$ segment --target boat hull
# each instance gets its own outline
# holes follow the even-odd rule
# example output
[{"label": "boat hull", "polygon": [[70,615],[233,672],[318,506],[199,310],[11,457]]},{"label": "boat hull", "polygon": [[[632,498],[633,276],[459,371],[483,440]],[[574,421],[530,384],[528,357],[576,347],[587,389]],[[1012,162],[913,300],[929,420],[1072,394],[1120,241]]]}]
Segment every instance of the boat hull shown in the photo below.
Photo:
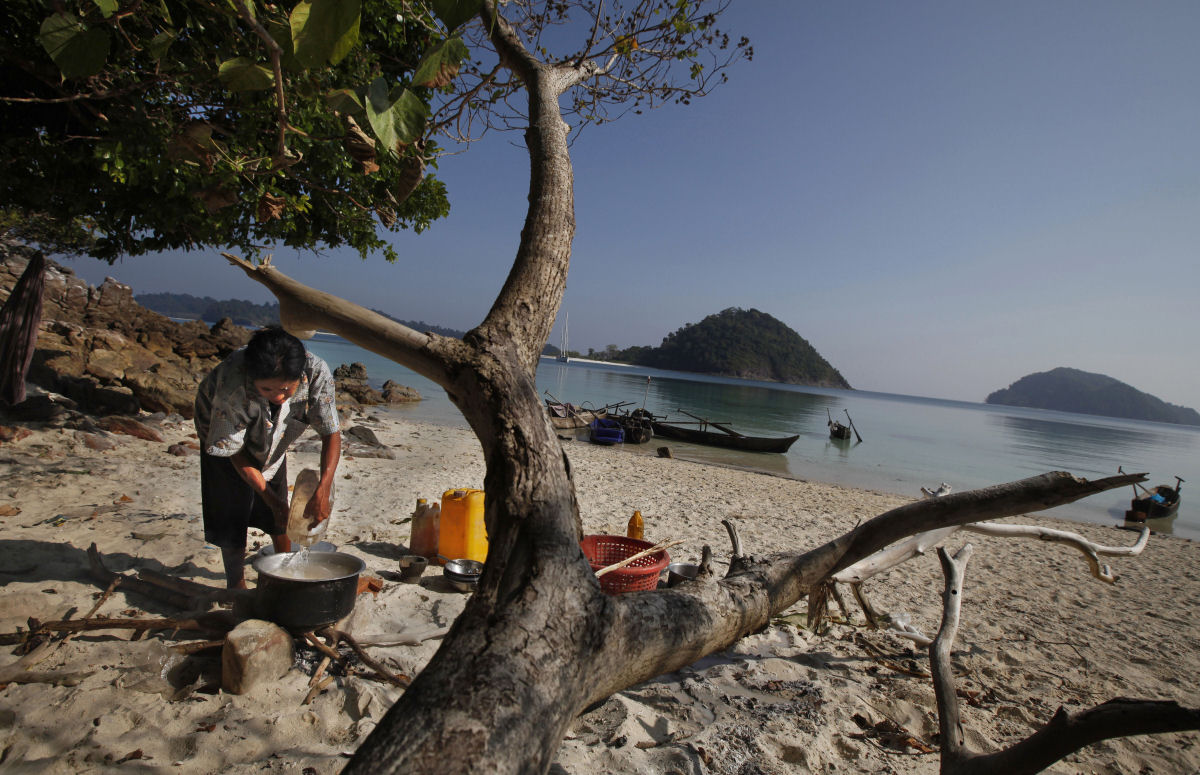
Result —
[{"label": "boat hull", "polygon": [[1149,519],[1160,519],[1174,516],[1177,512],[1180,501],[1180,495],[1178,490],[1167,485],[1159,485],[1143,497],[1132,499],[1130,509],[1126,511],[1125,517],[1127,521],[1143,522]]},{"label": "boat hull", "polygon": [[562,430],[586,428],[596,419],[607,417],[607,409],[590,410],[578,409],[572,405],[568,406],[547,401],[546,406],[547,414],[553,427]]},{"label": "boat hull", "polygon": [[798,435],[786,437],[754,437],[737,434],[720,433],[687,428],[656,421],[651,423],[654,434],[659,437],[668,438],[699,444],[747,451],[785,453],[798,438]]}]

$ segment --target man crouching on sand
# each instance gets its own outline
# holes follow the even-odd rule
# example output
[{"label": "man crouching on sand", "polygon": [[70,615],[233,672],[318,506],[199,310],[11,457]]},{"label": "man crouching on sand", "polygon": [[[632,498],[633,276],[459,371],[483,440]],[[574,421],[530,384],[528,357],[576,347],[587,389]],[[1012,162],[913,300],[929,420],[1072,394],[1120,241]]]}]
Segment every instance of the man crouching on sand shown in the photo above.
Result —
[{"label": "man crouching on sand", "polygon": [[321,438],[320,481],[303,514],[310,526],[330,518],[330,496],[341,448],[334,380],[325,361],[306,351],[301,341],[277,326],[255,331],[246,347],[229,355],[200,384],[196,398],[194,420],[201,446],[201,489],[205,540],[221,549],[228,587],[246,588],[244,565],[248,527],[254,527],[270,535],[277,553],[292,550],[287,533],[288,507],[286,449],[311,425]]}]

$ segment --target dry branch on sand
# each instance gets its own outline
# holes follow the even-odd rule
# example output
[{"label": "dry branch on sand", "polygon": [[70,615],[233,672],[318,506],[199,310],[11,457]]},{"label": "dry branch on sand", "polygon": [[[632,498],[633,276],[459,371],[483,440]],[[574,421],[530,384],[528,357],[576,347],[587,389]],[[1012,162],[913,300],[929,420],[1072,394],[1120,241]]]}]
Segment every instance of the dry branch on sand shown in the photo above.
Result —
[{"label": "dry branch on sand", "polygon": [[1200,709],[1184,708],[1177,703],[1117,698],[1092,708],[1072,713],[1060,707],[1048,724],[1031,736],[1003,750],[987,754],[973,752],[966,746],[950,657],[961,614],[965,570],[973,550],[972,544],[966,544],[952,558],[944,548],[937,549],[946,581],[943,596],[943,617],[939,632],[929,646],[932,677],[938,709],[941,742],[941,772],[945,775],[1023,775],[1039,772],[1071,753],[1095,742],[1122,736],[1200,730]]}]

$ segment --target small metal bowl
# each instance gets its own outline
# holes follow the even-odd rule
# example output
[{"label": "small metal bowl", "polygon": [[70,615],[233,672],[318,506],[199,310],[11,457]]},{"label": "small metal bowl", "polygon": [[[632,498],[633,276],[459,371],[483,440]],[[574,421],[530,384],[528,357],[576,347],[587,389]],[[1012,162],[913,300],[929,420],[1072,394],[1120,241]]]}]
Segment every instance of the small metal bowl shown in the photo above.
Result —
[{"label": "small metal bowl", "polygon": [[448,561],[443,568],[446,575],[456,575],[461,577],[477,579],[481,575],[483,568],[483,563],[474,560],[466,559],[454,559]]},{"label": "small metal bowl", "polygon": [[445,577],[446,582],[455,590],[461,592],[473,592],[478,586],[478,581],[467,581],[457,580],[450,577]]},{"label": "small metal bowl", "polygon": [[476,589],[483,567],[482,562],[466,559],[455,559],[447,562],[443,569],[443,577],[456,591],[467,592],[472,592]]}]

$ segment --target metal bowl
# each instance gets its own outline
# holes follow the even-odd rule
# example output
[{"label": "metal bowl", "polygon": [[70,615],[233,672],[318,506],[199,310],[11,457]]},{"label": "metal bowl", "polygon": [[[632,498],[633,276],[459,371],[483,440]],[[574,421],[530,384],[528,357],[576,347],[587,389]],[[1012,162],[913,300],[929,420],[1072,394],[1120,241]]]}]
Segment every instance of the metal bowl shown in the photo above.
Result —
[{"label": "metal bowl", "polygon": [[457,580],[450,577],[445,577],[446,582],[455,590],[461,592],[473,592],[478,586],[478,581],[467,581]]},{"label": "metal bowl", "polygon": [[459,576],[463,580],[477,580],[481,574],[483,569],[483,563],[474,560],[466,559],[454,559],[447,562],[444,567],[444,574],[448,576]]},{"label": "metal bowl", "polygon": [[466,559],[455,559],[447,562],[443,569],[443,577],[451,587],[461,592],[472,592],[478,587],[478,581],[483,569],[483,564],[477,561]]}]

